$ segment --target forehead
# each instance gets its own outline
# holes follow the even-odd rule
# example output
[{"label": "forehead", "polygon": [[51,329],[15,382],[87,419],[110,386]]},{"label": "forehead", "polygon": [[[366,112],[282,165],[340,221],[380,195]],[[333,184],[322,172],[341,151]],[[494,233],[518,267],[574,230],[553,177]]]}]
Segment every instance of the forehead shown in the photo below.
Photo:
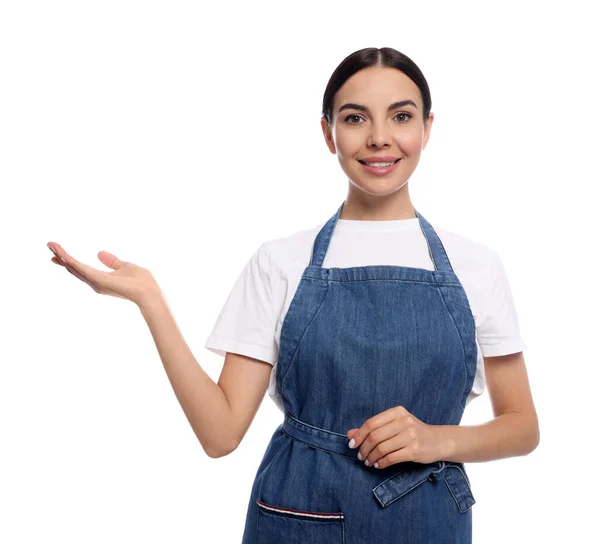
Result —
[{"label": "forehead", "polygon": [[374,107],[387,107],[390,103],[404,99],[412,99],[422,110],[422,101],[419,88],[409,77],[396,68],[376,66],[363,69],[352,75],[338,90],[334,98],[334,112],[342,103],[352,102]]}]

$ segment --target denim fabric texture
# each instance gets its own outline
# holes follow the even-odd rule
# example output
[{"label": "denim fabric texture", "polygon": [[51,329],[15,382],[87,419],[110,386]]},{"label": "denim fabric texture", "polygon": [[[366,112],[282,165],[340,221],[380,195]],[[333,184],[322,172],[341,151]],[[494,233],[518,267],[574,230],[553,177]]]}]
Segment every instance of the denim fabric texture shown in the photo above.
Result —
[{"label": "denim fabric texture", "polygon": [[277,382],[285,410],[284,421],[275,429],[255,476],[248,507],[242,544],[308,543],[313,544],[470,544],[472,540],[472,506],[475,502],[464,464],[440,460],[429,464],[401,462],[382,469],[367,466],[357,458],[358,448],[348,448],[347,430],[360,427],[371,417],[399,404],[427,424],[459,425],[475,377],[477,358],[475,323],[467,296],[432,225],[415,209],[435,270],[388,265],[374,265],[344,268],[321,267],[345,201],[316,235],[311,258],[283,321],[279,350]]}]

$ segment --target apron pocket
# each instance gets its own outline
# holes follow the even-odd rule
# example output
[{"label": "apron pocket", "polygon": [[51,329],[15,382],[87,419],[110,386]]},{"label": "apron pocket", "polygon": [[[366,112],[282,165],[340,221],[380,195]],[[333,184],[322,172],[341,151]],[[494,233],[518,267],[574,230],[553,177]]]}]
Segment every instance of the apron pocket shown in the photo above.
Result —
[{"label": "apron pocket", "polygon": [[328,512],[304,511],[268,504],[257,498],[256,503],[258,510],[257,539],[258,544],[272,544],[284,542],[288,544],[333,544],[337,543],[344,544],[344,514],[340,512]]}]

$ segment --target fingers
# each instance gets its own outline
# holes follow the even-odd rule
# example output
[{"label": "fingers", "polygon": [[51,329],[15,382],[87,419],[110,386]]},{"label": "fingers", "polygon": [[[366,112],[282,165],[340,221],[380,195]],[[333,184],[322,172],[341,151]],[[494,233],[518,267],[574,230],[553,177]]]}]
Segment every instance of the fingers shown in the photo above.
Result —
[{"label": "fingers", "polygon": [[114,255],[105,251],[101,251],[98,253],[98,257],[101,262],[108,267],[114,270],[121,268],[125,263],[119,259]]},{"label": "fingers", "polygon": [[382,454],[379,454],[376,449],[371,455],[368,460],[370,464],[379,469],[383,469],[395,464],[412,461],[414,461],[414,457],[411,452],[409,445],[400,443],[397,442],[397,437],[396,437],[381,444]]},{"label": "fingers", "polygon": [[57,264],[61,264],[73,275],[90,286],[94,291],[99,292],[93,282],[94,277],[90,278],[89,270],[93,270],[92,268],[80,263],[68,255],[58,244],[52,243],[48,243],[47,246],[56,256],[51,260]]},{"label": "fingers", "polygon": [[349,444],[350,448],[360,446],[365,438],[373,431],[378,428],[391,422],[397,417],[398,411],[396,407],[384,411],[366,420],[363,424],[353,436]]},{"label": "fingers", "polygon": [[78,272],[79,271],[68,264],[67,264],[62,265],[73,275],[82,281],[89,285],[97,292],[99,292],[98,291],[94,284],[91,283],[88,279],[88,278]]},{"label": "fingers", "polygon": [[[392,448],[402,448],[406,446],[406,436],[399,437],[410,423],[405,420],[411,414],[402,406],[396,406],[375,415],[366,420],[358,430],[350,429],[347,433],[351,439],[349,443],[349,448],[358,448],[357,455],[358,459],[365,462],[365,466],[374,466],[379,469],[379,462],[376,467],[375,462],[389,454],[395,455]],[[405,451],[399,455],[406,455]]]},{"label": "fingers", "polygon": [[370,451],[365,459],[367,466],[375,466],[375,468],[384,468],[395,463],[407,461],[415,461],[414,454],[414,450],[415,440],[409,428],[401,432],[397,432],[387,439],[381,441]]},{"label": "fingers", "polygon": [[358,459],[365,462],[365,466],[370,466],[381,457],[390,451],[385,451],[385,447],[389,448],[391,444],[388,440],[398,435],[397,425],[392,422],[370,432],[362,443],[357,454]]},{"label": "fingers", "polygon": [[149,291],[157,290],[156,283],[151,273],[147,269],[119,259],[114,255],[102,250],[98,254],[99,261],[115,271],[107,272],[98,270],[80,262],[71,256],[58,244],[50,241],[47,246],[56,255],[52,260],[57,264],[61,264],[73,275],[93,288],[97,293],[110,295],[127,300],[137,301]]},{"label": "fingers", "polygon": [[48,243],[47,246],[54,254],[56,258],[57,259],[66,264],[65,260],[59,252],[58,246],[55,244]]}]

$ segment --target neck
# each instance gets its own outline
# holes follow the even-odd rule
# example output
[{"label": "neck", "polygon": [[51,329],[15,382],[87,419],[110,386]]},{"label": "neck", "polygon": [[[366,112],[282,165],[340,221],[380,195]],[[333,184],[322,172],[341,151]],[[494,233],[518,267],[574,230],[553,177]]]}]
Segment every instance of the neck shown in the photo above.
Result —
[{"label": "neck", "polygon": [[339,219],[348,220],[379,221],[401,220],[412,219],[417,217],[415,210],[407,191],[398,191],[394,194],[381,197],[366,194],[362,192],[358,194],[350,189],[339,217]]}]

